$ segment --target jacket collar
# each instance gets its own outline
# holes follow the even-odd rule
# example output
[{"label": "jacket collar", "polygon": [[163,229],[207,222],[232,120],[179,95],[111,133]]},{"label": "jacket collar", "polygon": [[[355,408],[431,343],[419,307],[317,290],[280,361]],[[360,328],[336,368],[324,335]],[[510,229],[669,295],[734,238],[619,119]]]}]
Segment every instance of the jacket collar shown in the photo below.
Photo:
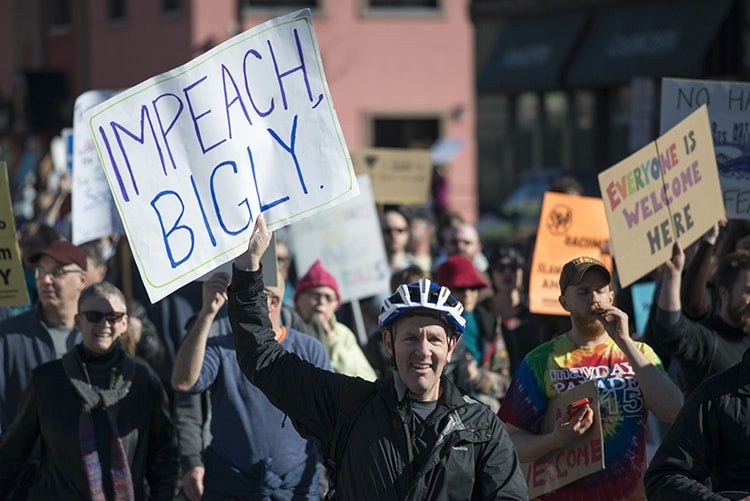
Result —
[{"label": "jacket collar", "polygon": [[738,389],[738,393],[745,395],[750,395],[750,348],[744,354],[739,368],[738,381],[739,385]]},{"label": "jacket collar", "polygon": [[78,354],[76,348],[63,355],[62,364],[68,378],[88,409],[103,408],[111,407],[125,397],[129,392],[135,375],[135,364],[132,358],[123,352],[112,380],[108,389],[100,391],[94,390],[88,381],[83,371],[83,362]]}]

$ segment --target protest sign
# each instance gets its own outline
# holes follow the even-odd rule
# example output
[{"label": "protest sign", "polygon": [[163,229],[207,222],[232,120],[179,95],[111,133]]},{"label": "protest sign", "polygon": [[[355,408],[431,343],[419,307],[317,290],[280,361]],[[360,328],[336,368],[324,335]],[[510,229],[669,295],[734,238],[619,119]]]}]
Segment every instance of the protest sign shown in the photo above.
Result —
[{"label": "protest sign", "polygon": [[11,305],[15,306],[26,305],[30,302],[22,264],[20,250],[16,232],[15,222],[12,209],[11,196],[7,166],[4,162],[0,162],[0,305],[5,306]]},{"label": "protest sign", "polygon": [[83,119],[84,113],[90,109],[117,94],[117,91],[99,90],[101,91],[87,91],[77,98],[74,105],[73,132],[71,212],[72,228],[71,241],[78,245],[107,236],[123,234],[124,232],[119,214],[113,200],[112,194],[90,132]]},{"label": "protest sign", "polygon": [[369,177],[363,174],[357,177],[360,190],[359,196],[343,204],[319,214],[315,217],[296,222],[291,225],[289,234],[298,276],[304,275],[316,260],[320,259],[324,266],[338,281],[342,302],[389,292],[390,270],[385,252],[379,219],[373,199]]},{"label": "protest sign", "polygon": [[609,240],[609,232],[602,200],[598,198],[568,195],[546,191],[543,201],[529,278],[529,308],[532,313],[559,315],[567,315],[558,300],[560,294],[559,281],[560,272],[565,263],[580,256],[588,256],[600,260],[611,270],[611,258],[604,251]]},{"label": "protest sign", "polygon": [[309,9],[273,19],[236,36],[186,64],[144,82],[91,109],[84,116],[99,155],[137,265],[150,298],[153,302],[244,252],[257,215],[262,212],[271,230],[322,211],[357,195],[356,178],[328,88]]},{"label": "protest sign", "polygon": [[429,150],[386,148],[368,148],[352,152],[352,160],[356,174],[366,174],[370,176],[374,200],[379,204],[424,204],[428,199],[432,177],[432,156]]},{"label": "protest sign", "polygon": [[750,219],[750,120],[747,115],[750,108],[750,84],[741,82],[727,82],[665,78],[662,82],[661,113],[660,127],[663,132],[672,127],[704,103],[708,108],[710,124],[723,199],[727,218]]},{"label": "protest sign", "polygon": [[664,262],[671,256],[673,243],[679,242],[683,249],[698,239],[720,219],[725,215],[706,106],[702,106],[665,134],[624,160],[599,174],[598,178],[607,216],[620,285],[625,288]]},{"label": "protest sign", "polygon": [[589,398],[591,407],[594,412],[594,423],[585,433],[564,448],[556,450],[537,460],[521,465],[527,482],[529,500],[560,488],[588,475],[604,469],[605,465],[604,458],[602,427],[595,380],[590,380],[553,397],[549,402],[541,433],[550,433],[560,418],[568,415],[568,405],[584,397]]},{"label": "protest sign", "polygon": [[630,288],[631,292],[633,307],[635,329],[637,334],[644,334],[653,303],[654,295],[656,288],[656,283],[652,281],[633,284]]}]

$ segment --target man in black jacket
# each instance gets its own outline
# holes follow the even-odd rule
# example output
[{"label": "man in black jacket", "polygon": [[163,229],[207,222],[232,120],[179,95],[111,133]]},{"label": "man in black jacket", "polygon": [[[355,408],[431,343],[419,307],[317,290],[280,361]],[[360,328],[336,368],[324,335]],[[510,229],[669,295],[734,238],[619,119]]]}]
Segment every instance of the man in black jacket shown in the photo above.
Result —
[{"label": "man in black jacket", "polygon": [[441,374],[464,327],[461,304],[447,290],[424,279],[417,284],[403,285],[384,303],[379,319],[385,346],[395,361],[396,370],[390,376],[373,383],[317,368],[288,353],[276,342],[267,313],[259,260],[269,244],[271,235],[259,215],[246,252],[235,261],[233,279],[229,292],[229,312],[234,334],[238,363],[249,380],[263,391],[271,402],[287,414],[301,434],[315,438],[327,460],[335,490],[328,498],[353,499],[527,499],[527,489],[515,450],[502,424],[488,408],[460,391]]},{"label": "man in black jacket", "polygon": [[[742,362],[706,380],[694,390],[682,409],[656,454],[647,472],[645,479],[647,498],[654,501],[696,499],[750,499],[750,349],[743,354]],[[710,476],[712,489],[706,487],[705,482]],[[712,492],[721,493],[724,497],[713,496]]]}]

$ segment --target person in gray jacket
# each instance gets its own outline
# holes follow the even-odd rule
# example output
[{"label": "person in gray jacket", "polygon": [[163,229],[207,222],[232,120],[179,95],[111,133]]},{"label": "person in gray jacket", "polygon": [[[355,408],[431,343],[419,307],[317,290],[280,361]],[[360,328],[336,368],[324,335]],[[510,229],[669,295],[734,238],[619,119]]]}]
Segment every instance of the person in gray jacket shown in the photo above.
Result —
[{"label": "person in gray jacket", "polygon": [[259,260],[269,244],[271,236],[261,214],[257,219],[246,253],[235,260],[232,281],[229,290],[229,312],[239,365],[246,377],[262,391],[272,403],[288,415],[301,434],[316,439],[327,462],[331,488],[327,499],[389,500],[462,499],[527,499],[527,488],[515,449],[501,421],[484,405],[462,392],[442,375],[465,325],[461,305],[447,289],[424,279],[414,284],[402,284],[392,296],[384,301],[379,320],[383,341],[395,364],[395,370],[387,377],[374,382],[321,370],[289,353],[277,342],[269,320]]}]

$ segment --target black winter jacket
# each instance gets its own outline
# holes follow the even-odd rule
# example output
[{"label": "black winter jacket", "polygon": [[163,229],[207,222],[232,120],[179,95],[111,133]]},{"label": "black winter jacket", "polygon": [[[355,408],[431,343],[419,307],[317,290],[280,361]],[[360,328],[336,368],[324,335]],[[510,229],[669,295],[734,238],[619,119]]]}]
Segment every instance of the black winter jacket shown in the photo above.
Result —
[{"label": "black winter jacket", "polygon": [[710,476],[713,492],[741,491],[750,492],[750,349],[744,353],[742,362],[708,379],[697,387],[688,399],[661,445],[648,470],[645,479],[646,490],[649,501],[675,500],[682,501],[689,499],[720,500],[728,498],[714,493],[703,485]]},{"label": "black winter jacket", "polygon": [[316,439],[324,451],[329,450],[342,408],[354,399],[365,401],[359,412],[355,413],[345,447],[335,447],[343,452],[339,459],[336,499],[379,500],[410,500],[527,499],[527,488],[514,447],[500,420],[484,405],[465,395],[444,378],[441,399],[426,426],[431,427],[438,440],[422,458],[415,458],[411,422],[411,404],[399,379],[391,377],[373,383],[320,369],[287,352],[275,341],[268,316],[261,271],[251,272],[234,269],[229,294],[229,314],[234,333],[238,363],[248,379],[261,389],[272,403],[287,413],[302,435]]}]

